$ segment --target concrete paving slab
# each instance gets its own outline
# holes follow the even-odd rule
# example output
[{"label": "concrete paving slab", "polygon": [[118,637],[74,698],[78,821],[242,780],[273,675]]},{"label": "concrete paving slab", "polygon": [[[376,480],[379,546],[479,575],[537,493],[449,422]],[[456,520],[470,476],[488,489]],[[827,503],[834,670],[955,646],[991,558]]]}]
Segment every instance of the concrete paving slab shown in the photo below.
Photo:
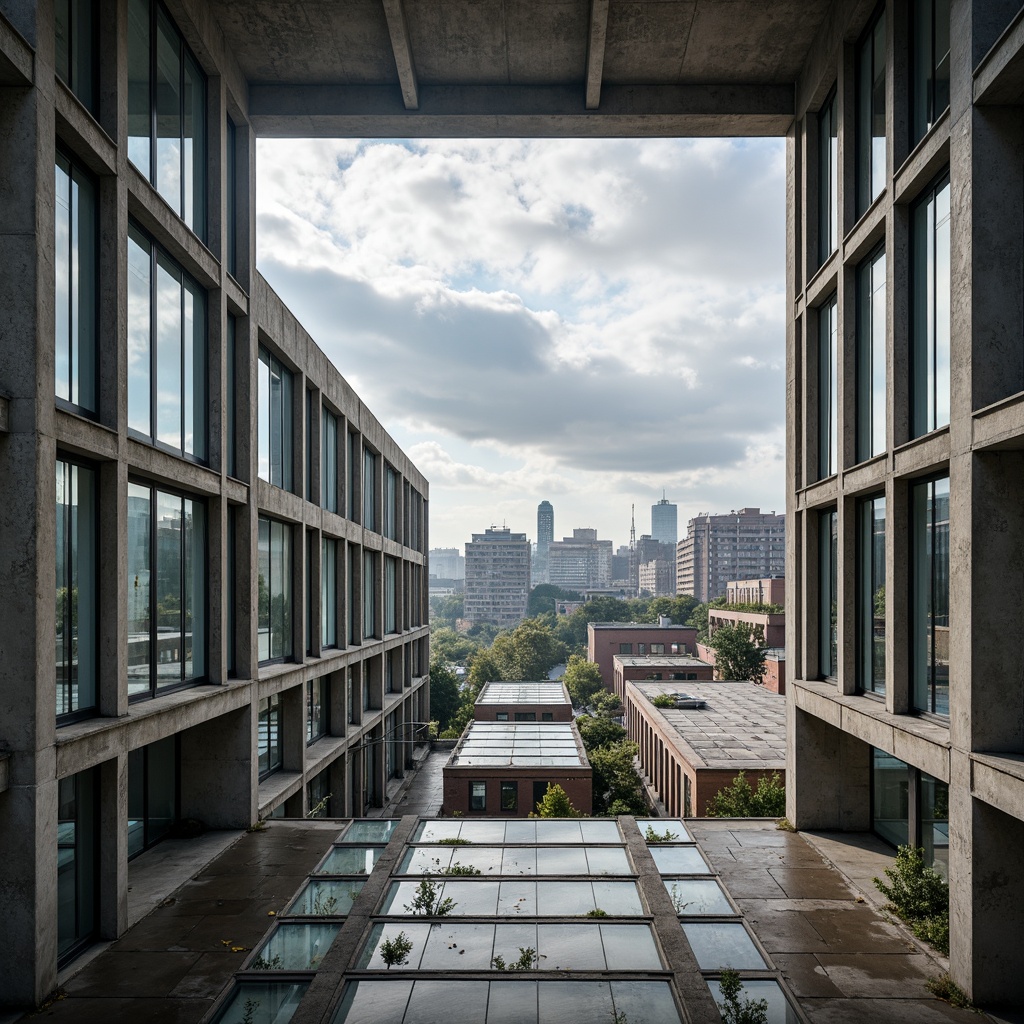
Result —
[{"label": "concrete paving slab", "polygon": [[817,1000],[801,1000],[801,1006],[814,1024],[948,1024],[954,1022],[965,1024],[982,1022],[986,1018],[966,1010],[958,1010],[939,1000],[894,1000],[877,998],[838,1000],[831,999]]},{"label": "concrete paving slab", "polygon": [[198,961],[201,956],[195,952],[181,952],[117,951],[109,950],[85,971],[71,980],[65,987],[68,996],[93,997],[119,996],[141,998],[167,996]]},{"label": "concrete paving slab", "polygon": [[212,1005],[213,999],[160,999],[156,998],[138,999],[99,998],[91,999],[78,998],[59,1000],[33,1017],[33,1021],[44,1020],[72,1024],[113,1024],[117,1022],[144,1022],[148,1024],[198,1024]]},{"label": "concrete paving slab", "polygon": [[223,988],[225,980],[225,971],[233,972],[240,969],[248,951],[241,951],[237,953],[228,952],[206,953],[202,955],[170,993],[172,997],[180,999],[201,997],[211,1000],[215,999]]},{"label": "concrete paving slab", "polygon": [[819,899],[850,900],[854,899],[854,893],[837,872],[821,864],[819,859],[817,867],[769,867],[768,872],[790,899]]},{"label": "concrete paving slab", "polygon": [[[804,998],[842,998],[842,992],[828,976],[827,972],[818,962],[814,954],[800,953],[773,952],[772,957],[777,967],[783,974],[794,993],[802,1003]],[[755,925],[755,930],[760,937],[764,932]]]},{"label": "concrete paving slab", "polygon": [[850,903],[845,905],[835,905],[828,909],[808,910],[805,915],[808,922],[829,946],[830,953],[919,953],[920,949],[909,937],[904,928],[884,919],[867,904]]},{"label": "concrete paving slab", "polygon": [[714,865],[720,869],[722,879],[732,896],[737,899],[754,898],[785,898],[785,892],[765,868],[746,868],[737,864],[735,868],[726,869],[721,865]]},{"label": "concrete paving slab", "polygon": [[913,999],[927,996],[926,981],[938,973],[926,956],[916,953],[896,953],[816,954],[819,963],[825,970],[830,980],[849,998],[874,999]]},{"label": "concrete paving slab", "polygon": [[775,959],[775,953],[784,952],[809,953],[829,951],[829,945],[818,933],[802,911],[792,905],[792,901],[769,899],[736,899],[739,907],[766,949]]}]

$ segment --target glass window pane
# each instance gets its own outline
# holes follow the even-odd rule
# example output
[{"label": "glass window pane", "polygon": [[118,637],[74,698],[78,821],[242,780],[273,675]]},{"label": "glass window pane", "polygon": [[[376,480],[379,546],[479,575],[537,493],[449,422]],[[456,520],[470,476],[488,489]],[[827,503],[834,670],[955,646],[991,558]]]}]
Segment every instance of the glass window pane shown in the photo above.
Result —
[{"label": "glass window pane", "polygon": [[182,202],[182,79],[181,44],[176,30],[159,6],[156,22],[155,103],[156,147],[155,184],[161,195],[179,216],[183,215]]},{"label": "glass window pane", "polygon": [[924,773],[919,774],[919,802],[921,845],[925,852],[924,856],[925,864],[937,871],[945,878],[949,878],[949,829],[948,810],[949,804],[947,784]]},{"label": "glass window pane", "polygon": [[823,264],[835,248],[838,235],[838,125],[837,94],[834,89],[818,116],[819,141],[818,168],[819,212],[819,262]]},{"label": "glass window pane", "polygon": [[319,878],[314,878],[309,881],[289,908],[288,913],[293,915],[324,916],[330,917],[347,915],[364,884],[362,879],[335,880]]},{"label": "glass window pane", "polygon": [[451,982],[442,980],[418,980],[414,983],[405,1019],[406,1024],[429,1024],[436,1021],[444,1021],[448,1024],[478,1024],[486,1018],[488,982],[460,980],[454,990]]},{"label": "glass window pane", "polygon": [[[205,237],[205,160],[206,154],[205,107],[206,97],[204,77],[193,59],[186,54],[183,71],[183,112],[184,118],[182,138],[183,202],[183,217],[187,225],[201,237]],[[229,186],[229,194],[235,190]]]},{"label": "glass window pane", "polygon": [[145,178],[150,179],[151,157],[152,114],[151,99],[151,0],[128,0],[128,23],[127,42],[128,64],[128,156]]},{"label": "glass window pane", "polygon": [[711,872],[696,846],[678,846],[656,845],[649,848],[651,853],[660,872],[664,874],[710,874]]},{"label": "glass window pane", "polygon": [[[787,1000],[780,986],[776,981],[764,979],[744,979],[742,983],[743,987],[740,996],[741,1003],[746,1000],[767,1002],[767,1024],[799,1024],[800,1018]],[[709,980],[708,985],[714,998],[721,1008],[725,1005],[718,982]]]},{"label": "glass window pane", "polygon": [[595,880],[592,885],[596,906],[604,910],[611,916],[637,916],[644,913],[635,882],[603,881]]},{"label": "glass window pane", "polygon": [[680,1018],[668,983],[659,981],[612,981],[611,986],[615,1011],[626,1015],[628,1020],[647,1021],[653,1024],[676,1024]]},{"label": "glass window pane", "polygon": [[873,828],[876,833],[895,846],[908,844],[909,838],[909,769],[906,763],[874,747],[872,752]]},{"label": "glass window pane", "polygon": [[739,970],[764,970],[767,966],[742,923],[683,922],[682,927],[699,965],[702,970],[716,970],[724,968]]},{"label": "glass window pane", "polygon": [[857,580],[858,596],[857,626],[859,635],[858,648],[858,686],[867,692],[885,693],[885,497],[877,497],[859,503]]},{"label": "glass window pane", "polygon": [[608,969],[615,970],[656,970],[661,968],[662,964],[651,929],[648,925],[601,924],[600,928]]},{"label": "glass window pane", "polygon": [[533,916],[537,914],[537,890],[534,882],[518,881],[503,881],[500,883],[499,900],[497,911],[498,916],[513,919],[517,917]]},{"label": "glass window pane", "polygon": [[300,1001],[308,986],[308,982],[262,982],[247,981],[237,983],[222,1012],[217,1018],[217,1024],[288,1024],[298,1007]]},{"label": "glass window pane", "polygon": [[565,848],[537,848],[537,866],[538,874],[545,875],[588,875],[588,870],[586,850],[582,846]]},{"label": "glass window pane", "polygon": [[610,987],[607,982],[560,982],[539,982],[538,989],[539,1021],[543,1024],[564,1024],[568,1021],[598,1021],[612,1019]]},{"label": "glass window pane", "polygon": [[356,846],[344,847],[340,846],[333,848],[322,863],[316,870],[315,874],[369,874],[383,851],[383,847],[367,846]]},{"label": "glass window pane", "polygon": [[151,315],[152,247],[146,238],[130,226],[128,244],[128,340],[128,427],[150,437],[152,429],[150,416],[151,396]]},{"label": "glass window pane", "polygon": [[182,449],[182,333],[183,329],[182,292],[180,273],[170,260],[158,252],[157,263],[156,320],[157,324],[156,369],[156,392],[157,398],[156,439],[176,449]]},{"label": "glass window pane", "polygon": [[206,411],[207,407],[206,384],[206,307],[205,292],[186,278],[183,283],[183,335],[182,339],[184,371],[182,397],[184,424],[184,451],[200,458],[206,458]]},{"label": "glass window pane", "polygon": [[[600,928],[592,925],[584,926],[574,924],[538,924],[538,950],[541,959],[539,967],[544,970],[603,970],[607,967]],[[628,969],[617,964],[615,969]]]},{"label": "glass window pane", "polygon": [[586,852],[588,867],[588,873],[592,875],[608,875],[630,874],[632,870],[625,850],[621,848],[601,848],[587,847]]},{"label": "glass window pane", "polygon": [[307,923],[281,922],[249,966],[253,970],[316,970],[341,927],[339,923]]},{"label": "glass window pane", "polygon": [[450,971],[455,970],[490,970],[495,927],[493,923],[463,923],[459,924],[432,925],[418,969],[425,970]]},{"label": "glass window pane", "polygon": [[130,482],[128,486],[128,585],[127,589],[128,675],[128,696],[151,692],[151,605],[150,578],[152,503],[150,488]]},{"label": "glass window pane", "polygon": [[711,879],[684,879],[666,878],[664,882],[676,913],[681,916],[707,916],[730,915],[736,913],[718,883]]},{"label": "glass window pane", "polygon": [[180,683],[183,677],[182,580],[183,573],[182,556],[182,498],[158,492],[156,515],[156,636],[157,651],[156,664],[157,687]]}]

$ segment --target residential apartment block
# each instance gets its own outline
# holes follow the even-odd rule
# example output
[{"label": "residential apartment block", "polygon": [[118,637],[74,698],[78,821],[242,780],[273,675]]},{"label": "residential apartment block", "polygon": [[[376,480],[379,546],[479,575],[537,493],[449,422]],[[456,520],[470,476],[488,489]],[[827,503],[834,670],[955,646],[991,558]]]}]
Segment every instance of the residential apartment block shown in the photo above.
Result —
[{"label": "residential apartment block", "polygon": [[524,533],[513,533],[506,527],[491,527],[482,534],[473,534],[472,541],[466,544],[466,573],[464,607],[464,618],[472,623],[489,622],[501,627],[514,627],[525,617],[531,584],[531,544]]},{"label": "residential apartment block", "polygon": [[781,574],[785,571],[785,516],[761,512],[760,508],[744,508],[727,514],[699,516],[689,520],[686,537],[678,543],[676,551],[677,579],[677,594],[693,596],[703,603],[725,595],[727,584],[732,580]]},{"label": "residential apartment block", "polygon": [[426,588],[427,482],[254,268],[254,134],[247,120],[248,88],[216,25],[199,8],[175,18],[156,0],[118,3],[0,4],[0,471],[5,497],[0,519],[0,587],[5,595],[0,653],[0,853],[5,924],[0,930],[0,1004],[36,1005],[57,986],[58,971],[95,939],[114,939],[126,929],[132,861],[188,820],[196,827],[240,829],[274,814],[359,814],[382,803],[390,780],[411,764],[412,742],[428,720]]},{"label": "residential apartment block", "polygon": [[573,536],[549,543],[547,550],[547,579],[550,584],[578,592],[593,588],[608,588],[611,584],[612,551],[613,547],[611,540],[599,540],[595,529],[573,529]]}]

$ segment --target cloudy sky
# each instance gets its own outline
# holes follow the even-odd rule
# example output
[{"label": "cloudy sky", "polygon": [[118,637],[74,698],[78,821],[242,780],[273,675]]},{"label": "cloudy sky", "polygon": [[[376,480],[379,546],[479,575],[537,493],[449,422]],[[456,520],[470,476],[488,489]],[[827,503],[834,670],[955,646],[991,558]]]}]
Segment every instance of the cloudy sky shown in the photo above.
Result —
[{"label": "cloudy sky", "polygon": [[536,537],[536,504],[546,498],[555,506],[555,537],[592,526],[617,545],[628,542],[630,504],[637,504],[637,534],[650,532],[650,505],[664,493],[679,505],[680,535],[687,518],[750,505],[783,511],[784,496],[784,150],[778,140],[597,140],[317,141],[271,140],[258,143],[258,262],[261,272],[430,481],[431,546],[458,546],[493,523]]}]

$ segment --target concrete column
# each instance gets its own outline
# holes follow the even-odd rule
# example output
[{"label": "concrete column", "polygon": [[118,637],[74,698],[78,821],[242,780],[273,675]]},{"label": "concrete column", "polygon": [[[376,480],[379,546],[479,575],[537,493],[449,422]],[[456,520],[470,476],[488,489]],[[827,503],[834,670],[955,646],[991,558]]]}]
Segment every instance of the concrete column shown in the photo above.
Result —
[{"label": "concrete column", "polygon": [[283,769],[287,771],[302,771],[304,767],[306,739],[305,708],[306,692],[305,684],[291,687],[280,694],[282,723],[282,751]]},{"label": "concrete column", "polygon": [[102,938],[115,939],[128,928],[128,855],[127,848],[128,826],[127,802],[128,780],[128,755],[121,754],[99,766],[100,849],[99,854],[99,933]]},{"label": "concrete column", "polygon": [[[258,814],[258,796],[253,759],[256,705],[247,706],[198,724],[181,732],[180,796],[182,817],[199,819],[209,828],[243,828],[255,821]],[[283,701],[283,738],[285,745],[285,768],[291,768],[288,758],[289,736],[294,725],[288,716],[288,701]]]}]

